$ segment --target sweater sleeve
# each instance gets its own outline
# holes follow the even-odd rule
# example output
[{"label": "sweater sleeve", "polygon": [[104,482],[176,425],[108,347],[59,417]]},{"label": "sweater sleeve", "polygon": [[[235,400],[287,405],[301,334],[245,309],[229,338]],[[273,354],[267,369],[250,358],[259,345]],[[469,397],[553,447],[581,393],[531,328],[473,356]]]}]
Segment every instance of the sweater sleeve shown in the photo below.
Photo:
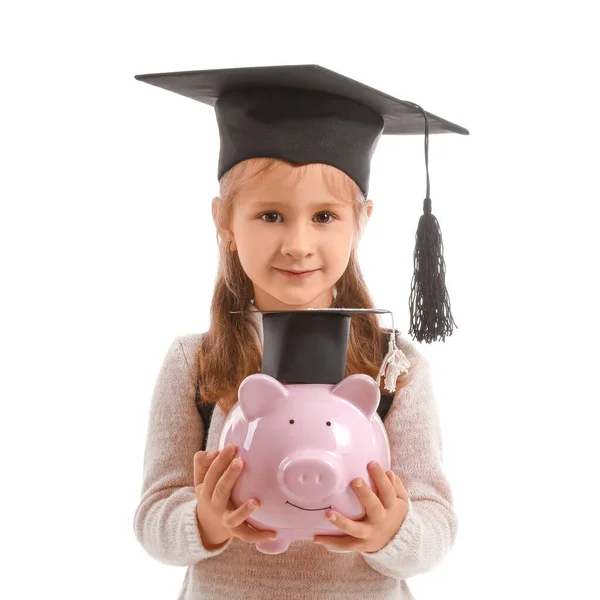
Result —
[{"label": "sweater sleeve", "polygon": [[195,404],[196,381],[191,372],[179,337],[176,337],[167,351],[157,378],[152,396],[145,448],[141,497],[134,516],[134,531],[137,539],[147,553],[161,563],[179,566],[188,566],[221,553],[228,547],[231,540],[214,550],[205,549],[200,536],[196,512],[197,501],[193,484],[193,456],[201,448],[204,426]]},{"label": "sweater sleeve", "polygon": [[375,552],[362,552],[363,558],[370,567],[386,576],[398,579],[404,579],[433,570],[452,549],[457,533],[457,518],[453,510],[452,491],[442,469],[442,442],[439,418],[427,360],[420,353],[415,361],[415,372],[411,381],[397,392],[386,422],[391,452],[391,470],[400,477],[409,497],[409,507],[408,512],[399,530],[386,546]]}]

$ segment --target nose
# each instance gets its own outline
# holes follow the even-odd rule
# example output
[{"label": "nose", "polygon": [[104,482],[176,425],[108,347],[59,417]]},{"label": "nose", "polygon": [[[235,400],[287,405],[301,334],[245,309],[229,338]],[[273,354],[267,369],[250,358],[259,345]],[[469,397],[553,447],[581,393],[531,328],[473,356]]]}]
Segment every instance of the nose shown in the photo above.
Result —
[{"label": "nose", "polygon": [[287,457],[282,462],[278,470],[278,480],[280,488],[288,500],[302,504],[302,508],[320,508],[324,500],[337,492],[341,483],[341,465],[335,455],[321,450],[305,450]]},{"label": "nose", "polygon": [[309,225],[299,222],[286,228],[285,235],[281,250],[283,254],[291,255],[296,259],[300,259],[313,252],[313,240]]}]

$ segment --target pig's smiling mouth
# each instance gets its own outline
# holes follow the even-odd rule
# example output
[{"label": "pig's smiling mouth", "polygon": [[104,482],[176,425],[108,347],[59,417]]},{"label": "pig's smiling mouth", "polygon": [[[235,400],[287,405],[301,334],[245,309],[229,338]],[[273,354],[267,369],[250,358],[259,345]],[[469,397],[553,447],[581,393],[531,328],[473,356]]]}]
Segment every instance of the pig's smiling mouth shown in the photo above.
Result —
[{"label": "pig's smiling mouth", "polygon": [[312,509],[306,509],[293,504],[291,502],[287,501],[286,500],[286,504],[289,504],[295,507],[305,511],[315,511],[326,510],[331,508],[331,506],[325,507],[326,508]]}]

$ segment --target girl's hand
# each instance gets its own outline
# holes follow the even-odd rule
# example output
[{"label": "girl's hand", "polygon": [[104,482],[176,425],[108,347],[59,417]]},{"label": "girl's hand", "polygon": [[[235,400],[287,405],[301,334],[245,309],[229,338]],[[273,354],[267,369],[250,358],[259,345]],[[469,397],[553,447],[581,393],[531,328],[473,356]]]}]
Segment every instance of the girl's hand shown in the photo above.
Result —
[{"label": "girl's hand", "polygon": [[236,445],[230,444],[221,451],[216,451],[213,456],[207,458],[206,451],[199,451],[194,456],[194,483],[197,500],[197,514],[201,538],[206,549],[216,549],[232,537],[237,537],[244,541],[252,543],[276,538],[276,531],[258,531],[244,521],[258,508],[258,501],[254,500],[256,507],[251,507],[248,502],[236,509],[230,498],[233,486],[243,469],[243,462],[239,459],[239,467],[233,459],[237,451]]},{"label": "girl's hand", "polygon": [[[332,536],[320,535],[314,536],[313,540],[334,549],[346,551],[376,552],[385,546],[397,534],[408,512],[408,495],[399,477],[389,470],[385,472],[378,462],[369,463],[369,470],[376,484],[377,494],[360,479],[353,481],[353,487],[366,511],[366,517],[361,521],[354,521],[345,517],[334,511],[329,511],[325,514],[335,526],[349,535],[343,536]],[[355,481],[362,481],[362,485],[356,488]]]}]

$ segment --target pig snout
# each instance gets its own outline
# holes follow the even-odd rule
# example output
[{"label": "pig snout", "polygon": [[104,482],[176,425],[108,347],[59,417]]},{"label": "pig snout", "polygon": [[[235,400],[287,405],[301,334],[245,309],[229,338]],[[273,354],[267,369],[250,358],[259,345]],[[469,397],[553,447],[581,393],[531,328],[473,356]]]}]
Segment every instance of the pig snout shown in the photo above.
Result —
[{"label": "pig snout", "polygon": [[330,506],[324,506],[323,502],[337,492],[341,483],[342,466],[337,458],[329,452],[314,450],[305,450],[291,455],[282,461],[278,470],[278,481],[281,489],[289,503],[304,510],[321,510]]}]

